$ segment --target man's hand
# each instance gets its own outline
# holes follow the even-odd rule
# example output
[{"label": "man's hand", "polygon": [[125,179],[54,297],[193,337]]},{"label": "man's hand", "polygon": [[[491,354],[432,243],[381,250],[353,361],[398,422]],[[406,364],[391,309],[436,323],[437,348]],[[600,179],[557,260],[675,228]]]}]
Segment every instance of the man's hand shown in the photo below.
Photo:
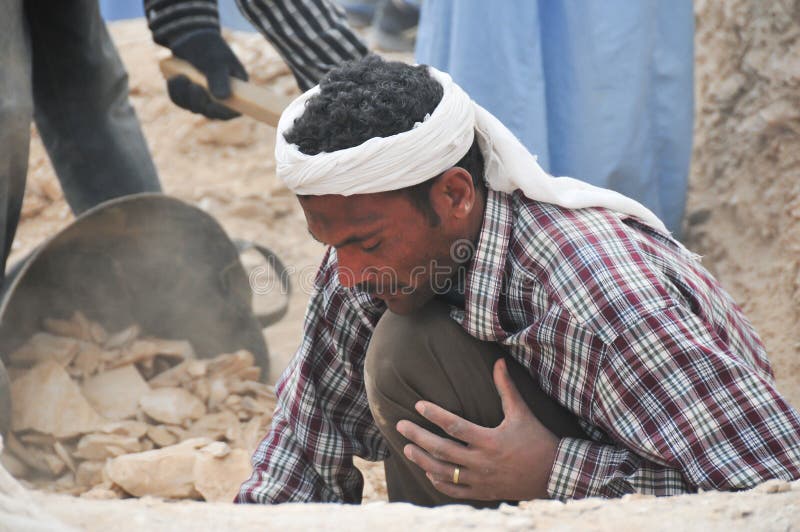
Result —
[{"label": "man's hand", "polygon": [[[557,437],[543,426],[532,413],[515,387],[508,373],[505,361],[500,359],[494,365],[494,381],[501,398],[505,419],[495,428],[483,428],[426,401],[420,401],[414,406],[421,415],[464,444],[438,436],[407,420],[398,421],[397,430],[412,442],[404,447],[404,455],[424,470],[436,489],[454,498],[478,500],[528,500],[547,497],[547,484],[559,441]],[[454,483],[454,469],[459,467],[458,484]]]},{"label": "man's hand", "polygon": [[[246,70],[217,30],[197,30],[179,39],[169,47],[176,57],[186,60],[206,76],[210,93],[217,99],[223,100],[231,96],[230,76],[246,81],[248,77]],[[226,120],[239,116],[238,113],[213,100],[203,87],[192,83],[184,75],[168,79],[168,92],[171,99],[176,105],[196,113],[202,114],[209,118]]]}]

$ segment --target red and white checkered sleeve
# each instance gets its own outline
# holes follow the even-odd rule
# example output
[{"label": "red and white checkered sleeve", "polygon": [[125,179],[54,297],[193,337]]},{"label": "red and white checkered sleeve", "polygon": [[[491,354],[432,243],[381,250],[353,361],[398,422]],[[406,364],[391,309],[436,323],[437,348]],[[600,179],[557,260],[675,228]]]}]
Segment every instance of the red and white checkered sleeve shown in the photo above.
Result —
[{"label": "red and white checkered sleeve", "polygon": [[316,292],[312,295],[305,319],[302,345],[277,385],[278,402],[270,430],[252,457],[253,473],[242,485],[236,501],[242,503],[319,502],[360,503],[364,478],[353,464],[353,455],[372,460],[382,460],[387,454],[384,442],[372,419],[363,387],[363,359],[372,330],[379,316],[367,313],[347,290],[341,288],[336,281],[335,261],[326,259],[317,277]]},{"label": "red and white checkered sleeve", "polygon": [[590,422],[601,428],[616,445],[610,445],[586,440],[564,439],[560,443],[548,486],[551,497],[562,499],[595,496],[617,496],[632,492],[667,495],[697,490],[733,490],[750,488],[768,479],[800,479],[800,416],[779,393],[769,372],[745,362],[741,354],[732,352],[729,336],[737,331],[714,330],[687,309],[676,306],[646,313],[607,346],[595,384]]}]

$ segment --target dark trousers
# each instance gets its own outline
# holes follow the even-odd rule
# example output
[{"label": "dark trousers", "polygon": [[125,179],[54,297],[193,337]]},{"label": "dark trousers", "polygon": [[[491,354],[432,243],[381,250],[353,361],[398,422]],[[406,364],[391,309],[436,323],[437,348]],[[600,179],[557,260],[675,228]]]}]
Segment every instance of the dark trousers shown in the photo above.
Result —
[{"label": "dark trousers", "polygon": [[54,2],[31,0],[0,0],[0,281],[18,223],[26,181],[31,121],[35,121],[71,209],[77,214],[105,200],[133,193],[161,191],[158,177],[136,115],[128,100],[128,81],[127,74],[101,17],[97,0],[61,0]]},{"label": "dark trousers", "polygon": [[368,348],[365,366],[366,391],[373,416],[390,448],[391,455],[385,462],[385,467],[389,499],[393,502],[403,501],[425,506],[466,503],[481,507],[498,505],[501,501],[468,501],[452,499],[436,490],[419,467],[405,458],[402,449],[409,442],[394,428],[399,420],[407,419],[445,437],[442,431],[420,416],[413,407],[418,400],[430,401],[460,416],[484,427],[496,427],[503,419],[502,404],[493,382],[493,364],[500,357],[505,357],[511,377],[530,409],[547,428],[559,436],[585,437],[574,416],[547,396],[524,368],[508,356],[499,345],[480,341],[468,335],[448,314],[448,306],[435,300],[414,315],[402,316],[387,312],[378,323]]}]

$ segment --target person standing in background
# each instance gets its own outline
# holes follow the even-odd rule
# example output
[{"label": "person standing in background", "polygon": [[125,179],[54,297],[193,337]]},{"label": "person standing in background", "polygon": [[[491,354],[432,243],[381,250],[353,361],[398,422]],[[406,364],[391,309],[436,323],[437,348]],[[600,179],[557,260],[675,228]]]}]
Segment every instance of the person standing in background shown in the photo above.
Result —
[{"label": "person standing in background", "polygon": [[349,23],[356,28],[369,28],[369,43],[371,47],[379,50],[395,52],[413,52],[415,44],[420,9],[418,0],[337,0],[344,9]]},{"label": "person standing in background", "polygon": [[565,175],[620,192],[643,203],[662,219],[673,234],[679,238],[686,197],[693,128],[693,8],[691,0],[661,1],[596,0],[555,2],[520,0],[489,2],[479,0],[426,0],[422,5],[415,60],[447,72],[480,104],[504,122],[552,175]]},{"label": "person standing in background", "polygon": [[52,3],[17,0],[0,0],[0,126],[0,281],[4,279],[5,267],[20,217],[27,172],[31,124],[34,120],[70,207],[76,215],[106,200],[134,193],[161,191],[158,176],[134,110],[130,104],[127,74],[101,16],[97,0],[62,0],[56,8]]}]

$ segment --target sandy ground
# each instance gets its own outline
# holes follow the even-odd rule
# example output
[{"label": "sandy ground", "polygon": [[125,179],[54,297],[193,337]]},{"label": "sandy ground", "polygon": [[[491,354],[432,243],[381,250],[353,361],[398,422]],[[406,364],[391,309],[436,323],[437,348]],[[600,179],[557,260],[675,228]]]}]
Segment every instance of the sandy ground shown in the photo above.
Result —
[{"label": "sandy ground", "polygon": [[764,340],[781,390],[793,405],[800,407],[800,217],[800,3],[747,0],[699,0],[695,2],[696,22],[696,106],[694,148],[687,215],[689,248],[704,256],[704,262],[745,310]]},{"label": "sandy ground", "polygon": [[358,506],[314,504],[288,504],[272,506],[189,502],[171,503],[149,498],[107,501],[80,499],[66,496],[27,492],[0,468],[0,530],[42,530],[55,531],[78,530],[98,531],[237,530],[245,531],[276,530],[383,530],[387,531],[416,530],[528,530],[532,529],[610,531],[617,532],[647,530],[659,531],[696,530],[728,532],[757,530],[772,531],[793,530],[800,516],[800,481],[794,483],[774,482],[765,484],[749,492],[730,494],[710,492],[697,495],[662,498],[633,495],[610,501],[595,499],[568,502],[542,501],[523,503],[516,507],[504,505],[499,510],[477,510],[464,506],[452,506],[430,509],[403,504],[374,503]]},{"label": "sandy ground", "polygon": [[[697,0],[696,133],[687,221],[687,245],[699,254],[749,315],[767,345],[781,390],[794,405],[800,403],[800,157],[800,3]],[[141,21],[113,24],[112,32],[131,76],[131,95],[167,193],[203,208],[219,220],[231,236],[254,240],[273,248],[293,269],[294,295],[288,317],[265,332],[272,355],[272,381],[278,376],[298,344],[307,292],[323,248],[308,237],[302,215],[290,193],[275,180],[272,154],[274,129],[246,118],[217,124],[178,109],[169,102],[154,58],[158,53]],[[365,529],[388,524],[395,528],[424,525],[448,529],[464,525],[498,528],[614,529],[675,528],[787,530],[800,519],[799,486],[792,491],[775,494],[711,494],[658,500],[636,497],[606,502],[595,500],[567,504],[539,502],[495,512],[456,508],[433,511],[402,506],[370,505],[360,509],[289,505],[276,508],[242,508],[194,503],[172,504],[154,501],[86,501],[34,493],[35,505],[78,527],[100,530],[110,526],[143,529],[187,528],[197,525],[199,529],[272,527],[324,529],[333,525]],[[44,151],[34,131],[23,217],[13,248],[12,261],[19,258],[72,220]],[[229,37],[255,82],[270,85],[288,94],[296,91],[293,80],[273,50],[258,35],[237,35]],[[368,470],[367,499],[381,498],[379,467]]]}]

